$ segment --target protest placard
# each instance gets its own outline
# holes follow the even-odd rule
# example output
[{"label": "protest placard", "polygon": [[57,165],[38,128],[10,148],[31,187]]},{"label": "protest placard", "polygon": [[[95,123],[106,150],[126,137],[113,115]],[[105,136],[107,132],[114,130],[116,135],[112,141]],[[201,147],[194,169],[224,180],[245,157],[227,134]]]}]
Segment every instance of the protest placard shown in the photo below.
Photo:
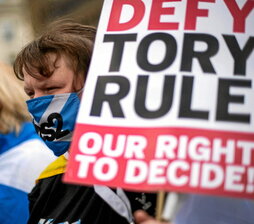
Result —
[{"label": "protest placard", "polygon": [[254,0],[248,0],[118,0],[105,0],[100,19],[93,56],[86,83],[78,116],[66,174],[64,178],[66,182],[90,185],[98,184],[135,190],[150,191],[164,190],[250,198],[254,198],[254,81]]}]

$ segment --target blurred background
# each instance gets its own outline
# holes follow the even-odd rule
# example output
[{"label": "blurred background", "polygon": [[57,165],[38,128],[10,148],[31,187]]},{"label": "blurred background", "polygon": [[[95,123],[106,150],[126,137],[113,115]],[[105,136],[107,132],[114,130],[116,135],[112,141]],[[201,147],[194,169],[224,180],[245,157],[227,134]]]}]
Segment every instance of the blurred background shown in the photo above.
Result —
[{"label": "blurred background", "polygon": [[16,55],[26,43],[30,41],[42,31],[50,22],[60,18],[68,18],[84,24],[97,26],[103,2],[103,0],[0,0],[0,61],[7,64],[12,64]]}]

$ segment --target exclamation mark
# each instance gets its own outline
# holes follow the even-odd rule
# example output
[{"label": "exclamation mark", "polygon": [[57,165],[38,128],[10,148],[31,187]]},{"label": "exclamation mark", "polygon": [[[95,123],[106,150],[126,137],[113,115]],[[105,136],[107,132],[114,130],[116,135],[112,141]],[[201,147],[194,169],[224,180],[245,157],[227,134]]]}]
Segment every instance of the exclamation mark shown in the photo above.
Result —
[{"label": "exclamation mark", "polygon": [[247,181],[246,192],[249,193],[253,193],[254,191],[254,168],[249,168],[248,170],[248,174],[247,179],[248,177]]}]

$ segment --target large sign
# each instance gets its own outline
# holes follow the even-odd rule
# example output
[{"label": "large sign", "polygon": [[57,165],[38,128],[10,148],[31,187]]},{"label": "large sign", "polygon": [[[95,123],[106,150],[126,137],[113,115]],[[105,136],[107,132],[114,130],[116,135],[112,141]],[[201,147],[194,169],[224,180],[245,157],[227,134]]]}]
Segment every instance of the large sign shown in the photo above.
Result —
[{"label": "large sign", "polygon": [[254,199],[254,55],[254,0],[109,0],[105,0],[101,16],[91,65],[83,96],[75,130],[65,181],[80,184],[99,184],[128,189],[147,191],[168,190],[250,198]]}]

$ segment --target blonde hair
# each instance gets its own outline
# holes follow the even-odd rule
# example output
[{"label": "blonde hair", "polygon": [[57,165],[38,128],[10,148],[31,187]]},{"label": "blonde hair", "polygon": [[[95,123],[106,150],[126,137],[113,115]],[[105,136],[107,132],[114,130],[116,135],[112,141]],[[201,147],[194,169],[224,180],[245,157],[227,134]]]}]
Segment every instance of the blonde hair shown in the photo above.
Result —
[{"label": "blonde hair", "polygon": [[21,127],[22,123],[31,119],[27,110],[26,103],[27,97],[23,89],[23,83],[16,78],[11,67],[0,62],[0,134],[6,134],[14,131],[17,133],[19,132]]}]

